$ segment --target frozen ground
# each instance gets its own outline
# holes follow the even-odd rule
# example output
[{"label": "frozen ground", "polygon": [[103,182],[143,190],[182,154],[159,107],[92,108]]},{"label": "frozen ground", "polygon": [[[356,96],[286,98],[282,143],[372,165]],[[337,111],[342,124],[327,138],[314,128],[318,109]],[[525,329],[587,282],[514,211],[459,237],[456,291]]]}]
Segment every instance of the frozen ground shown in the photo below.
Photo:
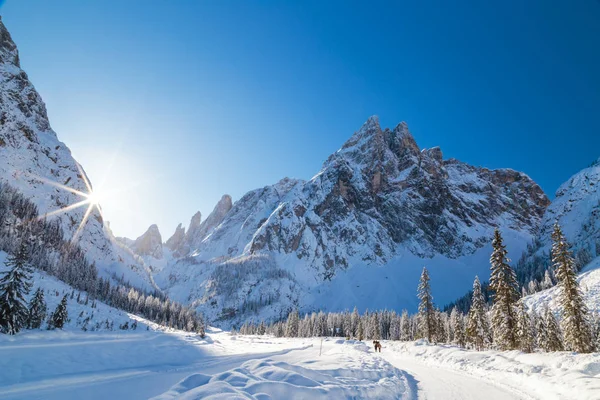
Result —
[{"label": "frozen ground", "polygon": [[270,337],[236,336],[216,330],[210,331],[206,339],[180,332],[159,332],[150,330],[131,332],[28,332],[12,337],[0,335],[0,399],[125,399],[170,398],[203,399],[213,394],[219,398],[280,399],[335,399],[339,398],[416,399],[480,399],[483,393],[488,400],[513,399],[600,399],[600,354],[578,355],[567,353],[526,355],[518,352],[501,353],[464,351],[453,347],[428,345],[422,342],[383,342],[383,352],[376,354],[366,343],[333,339],[318,339],[279,339]]}]

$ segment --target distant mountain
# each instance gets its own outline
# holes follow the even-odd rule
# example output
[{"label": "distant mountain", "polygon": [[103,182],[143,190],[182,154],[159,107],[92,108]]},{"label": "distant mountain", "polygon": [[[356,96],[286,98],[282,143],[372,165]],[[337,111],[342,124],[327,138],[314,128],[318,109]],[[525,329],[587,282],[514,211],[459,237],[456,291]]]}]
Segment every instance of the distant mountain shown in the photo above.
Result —
[{"label": "distant mountain", "polygon": [[583,268],[595,258],[600,255],[600,159],[599,159],[573,176],[560,186],[551,205],[546,210],[534,242],[523,255],[517,267],[518,272],[524,283],[533,279],[541,280],[545,271],[550,265],[551,235],[555,221],[560,224],[566,237],[571,244],[579,269]]},{"label": "distant mountain", "polygon": [[[429,264],[442,276],[454,274],[440,293],[449,300],[471,284],[474,270],[481,271],[480,261],[490,240],[494,227],[500,227],[519,254],[534,235],[549,201],[539,186],[523,173],[508,169],[492,170],[472,166],[454,159],[444,160],[440,148],[419,149],[406,124],[402,123],[392,130],[380,128],[377,117],[372,117],[335,153],[329,157],[318,174],[308,181],[285,178],[276,184],[249,192],[224,213],[209,235],[200,235],[200,240],[186,241],[190,247],[183,252],[187,257],[171,264],[155,277],[159,285],[175,298],[194,303],[210,315],[228,321],[240,321],[249,315],[275,316],[292,307],[309,308],[370,307],[413,307],[417,270]],[[270,291],[260,286],[261,262],[270,276],[277,276]],[[247,280],[224,272],[239,267],[250,262],[252,272]],[[222,279],[238,282],[239,289],[220,291]]]},{"label": "distant mountain", "polygon": [[[58,219],[67,239],[75,236],[88,206],[74,208],[65,213],[50,216],[50,213],[85,200],[85,198],[73,191],[88,193],[89,191],[85,183],[85,172],[73,157],[67,146],[58,139],[56,133],[51,129],[44,103],[25,73],[21,68],[17,48],[5,26],[0,19],[0,180],[6,182],[18,190],[37,205],[40,214],[49,214],[48,219],[53,218]],[[90,262],[95,262],[102,275],[123,278],[138,287],[152,289],[151,279],[144,267],[137,262],[131,253],[117,244],[97,209],[93,209],[78,235],[75,239],[85,252]]]}]

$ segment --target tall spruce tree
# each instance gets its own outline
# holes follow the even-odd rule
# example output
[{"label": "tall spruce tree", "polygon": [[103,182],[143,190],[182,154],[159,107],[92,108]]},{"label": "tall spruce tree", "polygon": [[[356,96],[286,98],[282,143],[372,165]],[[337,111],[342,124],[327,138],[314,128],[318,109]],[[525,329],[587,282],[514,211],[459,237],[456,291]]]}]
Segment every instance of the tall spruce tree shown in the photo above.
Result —
[{"label": "tall spruce tree", "polygon": [[562,334],[559,326],[554,315],[546,305],[544,316],[544,321],[546,330],[544,340],[542,347],[545,351],[552,352],[556,351],[560,351],[564,350]]},{"label": "tall spruce tree", "polygon": [[418,287],[418,297],[420,301],[418,309],[418,325],[420,334],[430,342],[432,342],[435,332],[436,319],[432,296],[429,282],[431,281],[427,270],[424,266]]},{"label": "tall spruce tree", "polygon": [[488,342],[489,330],[485,308],[485,302],[478,277],[476,276],[474,281],[473,288],[472,303],[468,315],[467,327],[466,331],[470,342],[475,345],[477,350],[482,350]]},{"label": "tall spruce tree", "polygon": [[29,305],[28,316],[28,325],[29,329],[39,329],[42,325],[46,317],[47,312],[47,308],[46,303],[44,297],[44,293],[42,289],[38,287],[33,296],[31,300]]},{"label": "tall spruce tree", "polygon": [[23,241],[15,255],[9,255],[4,264],[10,269],[3,273],[0,279],[0,331],[13,335],[27,326],[28,314],[27,304],[24,297],[28,295],[31,288],[31,276],[32,270],[28,262],[29,258],[25,241]]},{"label": "tall spruce tree", "polygon": [[583,299],[576,276],[575,263],[567,241],[558,223],[555,223],[552,238],[553,243],[551,251],[553,265],[560,289],[559,292],[559,302],[562,310],[561,317],[561,325],[564,336],[565,347],[569,350],[584,353],[592,352],[594,348],[588,316],[588,310]]},{"label": "tall spruce tree", "polygon": [[463,315],[454,307],[452,310],[450,317],[450,324],[452,328],[453,334],[453,343],[460,347],[465,347],[465,331]]},{"label": "tall spruce tree", "polygon": [[67,298],[68,295],[64,295],[61,301],[53,313],[50,318],[49,325],[49,329],[62,329],[67,321],[68,321]]},{"label": "tall spruce tree", "polygon": [[297,310],[293,310],[288,316],[285,335],[287,337],[298,337],[299,323],[299,315]]},{"label": "tall spruce tree", "polygon": [[519,291],[515,273],[508,263],[507,252],[500,232],[497,228],[494,233],[494,237],[492,242],[493,250],[490,260],[491,265],[490,288],[494,293],[492,311],[492,324],[495,343],[500,350],[510,350],[518,348],[517,329],[517,320],[516,303],[519,298]]},{"label": "tall spruce tree", "polygon": [[517,320],[517,334],[519,345],[520,350],[526,353],[529,353],[533,351],[534,343],[534,339],[532,331],[530,315],[528,314],[523,301],[519,301],[517,307],[518,311]]}]

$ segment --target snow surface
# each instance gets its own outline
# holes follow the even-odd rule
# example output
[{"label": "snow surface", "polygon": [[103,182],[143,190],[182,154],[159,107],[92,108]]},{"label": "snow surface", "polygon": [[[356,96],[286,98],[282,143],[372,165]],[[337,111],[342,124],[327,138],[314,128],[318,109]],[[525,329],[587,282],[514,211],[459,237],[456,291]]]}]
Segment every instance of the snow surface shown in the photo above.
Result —
[{"label": "snow surface", "polygon": [[[591,312],[600,312],[600,257],[597,257],[590,263],[579,273],[577,278],[581,288],[585,302]],[[559,308],[559,299],[558,297],[560,288],[556,286],[528,296],[524,299],[526,305],[530,310],[533,309],[540,313],[546,305],[551,309],[557,311]]]},{"label": "snow surface", "polygon": [[568,352],[524,354],[519,352],[471,351],[449,346],[436,346],[422,342],[383,342],[383,353],[375,353],[369,344],[337,338],[286,339],[267,336],[240,336],[210,328],[205,339],[178,331],[163,332],[159,331],[114,332],[40,331],[0,337],[0,398],[13,399],[174,399],[236,398],[259,399],[351,399],[355,398],[400,399],[480,399],[484,392],[488,400],[513,399],[597,399],[600,392],[600,353],[579,355]]}]

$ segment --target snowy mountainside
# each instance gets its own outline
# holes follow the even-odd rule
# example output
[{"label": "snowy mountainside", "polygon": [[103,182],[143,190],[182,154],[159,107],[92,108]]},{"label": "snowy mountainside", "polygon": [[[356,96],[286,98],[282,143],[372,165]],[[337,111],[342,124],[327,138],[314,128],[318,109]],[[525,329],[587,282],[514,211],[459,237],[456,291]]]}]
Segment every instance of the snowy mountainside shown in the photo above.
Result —
[{"label": "snowy mountainside", "polygon": [[[381,129],[377,117],[372,117],[335,153],[326,160],[320,172],[308,181],[285,178],[274,185],[251,191],[238,200],[211,233],[175,263],[170,264],[155,277],[157,284],[174,298],[194,303],[210,316],[220,315],[220,310],[226,309],[235,321],[250,313],[231,297],[213,297],[210,290],[198,289],[221,277],[215,271],[220,263],[239,258],[243,262],[250,256],[266,255],[265,264],[289,272],[294,283],[288,286],[294,295],[279,298],[278,305],[270,304],[268,313],[275,314],[281,309],[297,307],[308,310],[315,307],[332,310],[341,307],[412,307],[418,274],[423,265],[430,265],[451,282],[433,294],[441,301],[448,301],[470,287],[475,272],[485,275],[488,269],[489,241],[496,226],[510,239],[512,254],[520,254],[531,240],[549,201],[539,186],[523,173],[508,169],[492,170],[471,166],[454,159],[444,160],[440,148],[420,150],[406,124],[401,122],[395,129]],[[237,295],[258,302],[270,293],[250,291]]]},{"label": "snowy mountainside", "polygon": [[[68,147],[58,139],[56,133],[51,129],[44,103],[25,73],[21,68],[17,48],[6,28],[0,19],[0,179],[14,187],[37,205],[40,216],[83,201],[86,198],[72,191],[88,193],[85,172],[72,156]],[[109,229],[105,224],[98,209],[94,208],[81,231],[76,233],[87,209],[87,205],[66,212],[47,217],[59,219],[66,238],[70,238],[77,234],[76,241],[85,252],[90,262],[95,262],[100,272],[108,278],[113,274],[119,277],[123,277],[132,284],[145,289],[152,289],[151,279],[145,269],[137,263],[131,252],[117,245]]]},{"label": "snowy mountainside", "polygon": [[[588,308],[591,312],[600,313],[600,257],[597,257],[584,268],[582,270],[578,276],[578,280],[583,296],[585,302]],[[558,297],[560,288],[557,285],[548,289],[535,293],[524,298],[525,303],[529,309],[541,313],[546,305],[557,312],[560,308]]]},{"label": "snowy mountainside", "polygon": [[[119,326],[127,322],[130,326],[134,321],[127,312],[117,309],[97,300],[88,299],[87,305],[85,302],[86,294],[75,289],[60,280],[35,268],[32,277],[33,286],[30,293],[26,300],[29,301],[38,287],[44,291],[44,299],[47,305],[47,317],[55,310],[65,294],[67,294],[67,310],[69,319],[64,326],[64,330],[71,331],[81,331],[85,325],[87,331],[102,331],[113,330],[119,331]],[[7,268],[4,263],[7,257],[7,253],[0,251],[0,272],[5,272]],[[136,329],[146,329],[146,327],[141,325]],[[43,323],[42,329],[46,328],[47,324]],[[69,297],[72,292],[74,294],[73,298]],[[92,303],[95,303],[95,307],[92,307]]]},{"label": "snowy mountainside", "polygon": [[552,243],[551,236],[555,222],[559,223],[566,237],[570,244],[579,268],[583,268],[595,258],[600,255],[600,160],[599,160],[575,174],[559,187],[555,198],[547,209],[542,219],[539,230],[534,242],[523,255],[517,266],[517,273],[524,278],[521,280],[525,283],[533,279],[540,281],[544,275],[544,271],[551,266],[550,253]]}]

